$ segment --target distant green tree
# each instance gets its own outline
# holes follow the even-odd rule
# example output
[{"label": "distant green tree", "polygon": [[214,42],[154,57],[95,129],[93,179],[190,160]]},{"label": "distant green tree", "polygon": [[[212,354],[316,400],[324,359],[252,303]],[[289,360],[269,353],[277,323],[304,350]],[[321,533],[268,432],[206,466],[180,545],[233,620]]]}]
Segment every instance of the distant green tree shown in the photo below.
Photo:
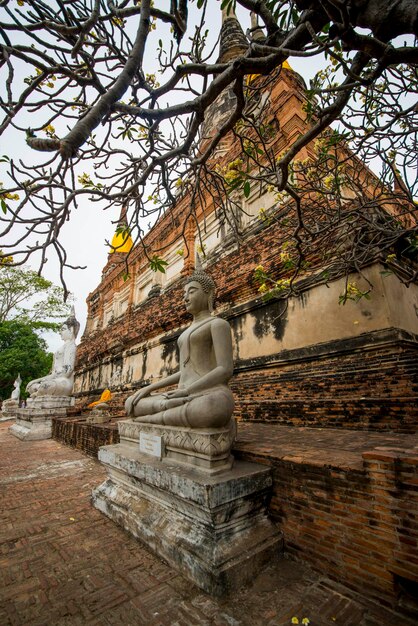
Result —
[{"label": "distant green tree", "polygon": [[4,400],[10,398],[14,381],[20,373],[22,379],[21,392],[21,397],[26,397],[25,391],[27,383],[31,380],[45,375],[50,371],[52,364],[52,354],[48,352],[45,340],[37,335],[32,325],[18,320],[0,321],[0,398]]},{"label": "distant green tree", "polygon": [[14,267],[8,264],[3,264],[0,268],[0,322],[14,319],[30,325],[34,328],[43,330],[50,329],[56,330],[60,323],[50,319],[65,318],[69,313],[69,305],[64,303],[64,290],[38,274],[32,270],[19,267]]}]

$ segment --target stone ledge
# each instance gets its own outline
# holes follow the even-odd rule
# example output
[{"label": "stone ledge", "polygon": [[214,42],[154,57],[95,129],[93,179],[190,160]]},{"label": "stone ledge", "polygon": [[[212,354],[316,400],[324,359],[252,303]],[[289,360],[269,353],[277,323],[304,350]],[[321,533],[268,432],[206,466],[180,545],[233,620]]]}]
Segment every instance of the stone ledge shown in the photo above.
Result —
[{"label": "stone ledge", "polygon": [[323,468],[334,468],[338,470],[364,471],[364,453],[371,453],[372,457],[376,454],[373,450],[396,448],[399,454],[412,448],[418,449],[418,433],[409,434],[396,432],[388,432],[382,433],[351,429],[310,427],[306,426],[298,427],[272,423],[238,422],[238,437],[233,448],[234,455],[238,458],[256,462],[264,462],[270,466],[276,463],[289,462]]},{"label": "stone ledge", "polygon": [[75,401],[74,396],[50,396],[47,395],[33,398],[29,398],[27,402],[27,406],[25,410],[54,409],[65,409],[73,406]]}]

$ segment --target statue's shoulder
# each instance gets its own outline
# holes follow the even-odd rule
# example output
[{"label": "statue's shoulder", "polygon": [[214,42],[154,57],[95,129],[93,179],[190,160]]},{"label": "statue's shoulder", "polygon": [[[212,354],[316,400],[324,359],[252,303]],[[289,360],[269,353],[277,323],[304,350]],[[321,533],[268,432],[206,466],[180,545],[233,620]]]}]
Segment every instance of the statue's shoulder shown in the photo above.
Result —
[{"label": "statue's shoulder", "polygon": [[211,324],[212,328],[217,328],[221,329],[226,328],[230,328],[230,326],[229,322],[228,322],[222,318],[215,316],[212,318],[212,322]]}]

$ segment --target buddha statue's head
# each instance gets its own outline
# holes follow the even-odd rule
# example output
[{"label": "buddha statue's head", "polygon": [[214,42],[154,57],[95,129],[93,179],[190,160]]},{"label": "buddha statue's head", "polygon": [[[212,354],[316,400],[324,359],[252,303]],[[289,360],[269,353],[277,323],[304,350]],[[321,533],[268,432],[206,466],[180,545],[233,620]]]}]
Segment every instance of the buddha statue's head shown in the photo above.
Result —
[{"label": "buddha statue's head", "polygon": [[75,315],[74,307],[72,307],[71,312],[68,318],[63,324],[61,328],[61,335],[64,340],[67,338],[67,333],[71,333],[71,336],[75,339],[77,336],[80,328],[80,324],[76,318]]},{"label": "buddha statue's head", "polygon": [[215,284],[212,278],[201,269],[197,269],[187,278],[185,284],[185,289],[189,284],[194,282],[199,284],[203,291],[207,296],[207,303],[209,311],[212,313],[215,294]]}]

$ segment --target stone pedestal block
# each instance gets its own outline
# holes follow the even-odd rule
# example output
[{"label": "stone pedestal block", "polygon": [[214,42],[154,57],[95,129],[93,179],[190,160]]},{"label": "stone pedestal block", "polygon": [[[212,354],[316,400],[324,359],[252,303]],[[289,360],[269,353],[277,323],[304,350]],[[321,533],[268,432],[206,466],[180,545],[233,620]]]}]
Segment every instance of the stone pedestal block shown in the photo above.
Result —
[{"label": "stone pedestal block", "polygon": [[98,408],[96,407],[92,409],[91,413],[86,416],[86,424],[100,424],[107,423],[111,421],[111,415],[109,410],[104,408]]},{"label": "stone pedestal block", "polygon": [[3,401],[2,408],[0,415],[0,422],[5,421],[16,418],[16,414],[19,408],[19,404],[17,400],[11,399]]},{"label": "stone pedestal block", "polygon": [[65,418],[67,415],[67,408],[74,404],[74,397],[64,397],[44,396],[41,398],[32,400],[27,408],[16,410],[16,422],[9,429],[10,433],[22,440],[40,440],[52,438],[52,418],[59,417]]},{"label": "stone pedestal block", "polygon": [[194,467],[209,475],[213,475],[231,469],[234,460],[230,452],[236,433],[236,426],[234,419],[224,428],[202,429],[147,424],[129,419],[119,421],[118,426],[121,442],[132,443],[138,443],[141,437],[161,437],[164,449],[164,460],[168,462],[174,461],[178,464]]},{"label": "stone pedestal block", "polygon": [[280,552],[282,545],[282,536],[267,516],[267,503],[270,496],[272,480],[269,468],[247,462],[235,462],[233,468],[221,474],[211,475],[188,465],[181,465],[167,458],[163,460],[140,452],[139,445],[125,440],[120,444],[102,447],[99,452],[99,459],[108,469],[108,479],[93,491],[92,499],[95,507],[143,542],[154,552],[208,593],[220,595],[239,587],[253,578],[263,566]]}]

